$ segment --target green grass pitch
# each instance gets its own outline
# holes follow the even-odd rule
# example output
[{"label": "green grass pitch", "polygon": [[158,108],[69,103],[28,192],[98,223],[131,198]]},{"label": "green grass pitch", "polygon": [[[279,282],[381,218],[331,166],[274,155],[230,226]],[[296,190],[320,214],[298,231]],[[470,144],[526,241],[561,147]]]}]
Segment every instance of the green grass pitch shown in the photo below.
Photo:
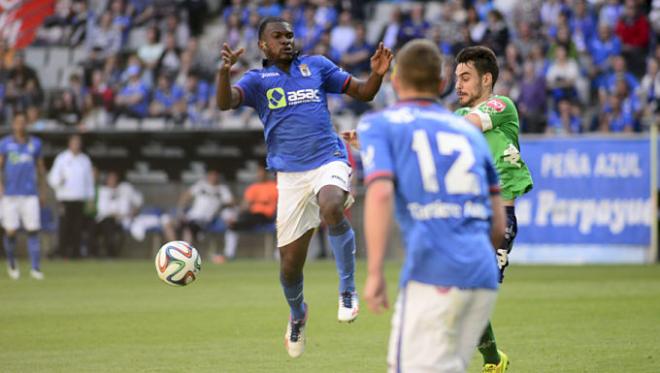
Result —
[{"label": "green grass pitch", "polygon": [[[390,313],[376,317],[364,309],[354,324],[339,324],[336,320],[337,297],[334,264],[329,261],[309,262],[305,272],[305,294],[310,307],[307,351],[299,360],[289,359],[282,344],[288,310],[281,293],[275,262],[240,261],[221,266],[205,263],[198,281],[185,288],[170,287],[158,281],[152,261],[90,262],[45,262],[46,281],[39,282],[28,277],[24,259],[21,279],[15,282],[0,274],[0,372],[384,372]],[[660,372],[660,266],[597,266],[575,267],[513,266],[509,268],[497,305],[493,323],[499,344],[511,357],[511,373],[572,372]],[[394,295],[399,263],[389,263],[390,293]],[[364,282],[364,262],[359,262],[358,285]],[[479,372],[479,358],[475,355],[469,372]]]}]

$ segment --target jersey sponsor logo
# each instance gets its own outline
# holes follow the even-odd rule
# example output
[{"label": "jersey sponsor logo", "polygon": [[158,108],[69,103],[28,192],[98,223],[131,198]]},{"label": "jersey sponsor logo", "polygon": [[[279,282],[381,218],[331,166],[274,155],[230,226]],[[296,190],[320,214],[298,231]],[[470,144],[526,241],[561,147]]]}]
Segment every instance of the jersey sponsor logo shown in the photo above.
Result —
[{"label": "jersey sponsor logo", "polygon": [[302,76],[307,77],[311,76],[311,70],[310,70],[308,65],[306,64],[300,64],[299,67],[300,73],[301,71]]},{"label": "jersey sponsor logo", "polygon": [[278,77],[281,75],[277,72],[266,72],[268,73],[263,73],[261,74],[261,78]]},{"label": "jersey sponsor logo", "polygon": [[285,92],[280,86],[267,91],[266,94],[269,106],[269,109],[278,109],[289,106],[307,103],[319,103],[321,100],[318,89],[302,89],[294,91]]},{"label": "jersey sponsor logo", "polygon": [[519,151],[513,144],[509,144],[508,148],[504,150],[503,155],[504,155],[503,160],[518,168],[522,167],[520,160],[521,159]]},{"label": "jersey sponsor logo", "polygon": [[12,164],[29,163],[33,162],[33,158],[34,159],[32,155],[27,153],[22,153],[10,152],[8,156],[9,163]]},{"label": "jersey sponsor logo", "polygon": [[496,112],[502,112],[506,107],[506,105],[502,100],[498,99],[492,99],[486,103],[487,106]]},{"label": "jersey sponsor logo", "polygon": [[269,109],[278,109],[287,106],[286,98],[284,90],[279,87],[269,89],[266,93],[267,98],[269,106]]}]

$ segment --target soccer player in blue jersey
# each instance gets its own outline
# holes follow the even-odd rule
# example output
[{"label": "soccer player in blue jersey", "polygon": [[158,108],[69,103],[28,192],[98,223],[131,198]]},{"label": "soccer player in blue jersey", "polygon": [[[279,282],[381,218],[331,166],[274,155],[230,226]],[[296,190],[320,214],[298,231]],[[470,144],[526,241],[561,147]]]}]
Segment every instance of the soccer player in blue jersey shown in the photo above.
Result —
[{"label": "soccer player in blue jersey", "polygon": [[355,239],[353,230],[343,214],[344,207],[351,202],[349,196],[351,171],[347,158],[346,149],[331,123],[326,97],[327,93],[344,93],[358,100],[369,101],[376,95],[393,56],[390,50],[380,44],[370,61],[371,73],[367,80],[358,80],[324,57],[299,55],[295,49],[292,25],[280,18],[266,18],[261,22],[258,32],[260,48],[266,57],[262,68],[249,71],[232,87],[230,83],[230,70],[244,50],[233,51],[225,44],[222,51],[223,62],[218,72],[217,87],[217,102],[220,109],[225,110],[245,105],[255,109],[264,125],[268,168],[277,172],[278,195],[277,218],[277,240],[280,251],[280,279],[291,313],[285,336],[285,344],[290,357],[298,357],[303,353],[305,344],[304,330],[307,317],[307,307],[303,298],[303,268],[310,239],[322,218],[329,228],[329,238],[334,254],[339,275],[339,296],[338,321],[352,322],[358,315],[358,300],[354,285],[355,251]]},{"label": "soccer player in blue jersey", "polygon": [[400,290],[393,317],[388,356],[389,370],[393,372],[465,372],[495,303],[499,274],[495,251],[504,236],[505,228],[504,210],[499,195],[499,182],[488,146],[482,134],[464,120],[442,107],[436,100],[443,87],[440,52],[433,42],[418,39],[407,43],[397,54],[392,83],[399,99],[397,104],[383,111],[363,117],[358,128],[367,189],[365,204],[365,232],[368,261],[368,274],[363,295],[370,310],[377,312],[388,306],[383,266],[394,203],[405,246],[405,258],[400,279]]},{"label": "soccer player in blue jersey", "polygon": [[40,280],[45,277],[40,269],[40,245],[38,233],[40,229],[40,196],[43,200],[45,167],[41,153],[42,144],[39,138],[28,135],[26,131],[27,119],[25,113],[19,112],[14,115],[12,123],[12,134],[0,139],[0,193],[2,200],[1,212],[2,216],[2,225],[5,231],[4,246],[8,262],[8,274],[13,279],[17,279],[21,276],[15,257],[17,229],[22,226],[27,233],[27,241],[28,251],[31,258],[31,268],[30,275],[34,278]]}]

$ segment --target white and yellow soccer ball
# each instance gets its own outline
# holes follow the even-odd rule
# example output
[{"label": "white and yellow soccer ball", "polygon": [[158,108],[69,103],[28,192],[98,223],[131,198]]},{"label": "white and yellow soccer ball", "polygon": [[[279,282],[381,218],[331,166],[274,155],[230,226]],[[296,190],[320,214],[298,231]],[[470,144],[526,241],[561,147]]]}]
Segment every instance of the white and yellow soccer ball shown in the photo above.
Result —
[{"label": "white and yellow soccer ball", "polygon": [[175,286],[184,286],[189,284],[194,281],[201,270],[201,258],[197,250],[191,245],[184,241],[170,241],[161,246],[155,258],[155,264],[158,276],[161,280],[170,285]]}]

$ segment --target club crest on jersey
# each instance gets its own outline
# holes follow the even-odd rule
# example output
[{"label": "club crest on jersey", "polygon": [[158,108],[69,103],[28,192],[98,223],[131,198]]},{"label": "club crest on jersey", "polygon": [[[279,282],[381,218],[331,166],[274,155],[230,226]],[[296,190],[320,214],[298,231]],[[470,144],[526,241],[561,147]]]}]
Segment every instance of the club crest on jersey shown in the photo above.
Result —
[{"label": "club crest on jersey", "polygon": [[488,101],[486,105],[490,108],[496,112],[501,112],[506,108],[506,104],[503,101],[499,99],[493,99]]},{"label": "club crest on jersey", "polygon": [[299,67],[300,73],[301,71],[302,76],[307,77],[311,76],[311,72],[308,65],[306,64],[300,64]]}]

